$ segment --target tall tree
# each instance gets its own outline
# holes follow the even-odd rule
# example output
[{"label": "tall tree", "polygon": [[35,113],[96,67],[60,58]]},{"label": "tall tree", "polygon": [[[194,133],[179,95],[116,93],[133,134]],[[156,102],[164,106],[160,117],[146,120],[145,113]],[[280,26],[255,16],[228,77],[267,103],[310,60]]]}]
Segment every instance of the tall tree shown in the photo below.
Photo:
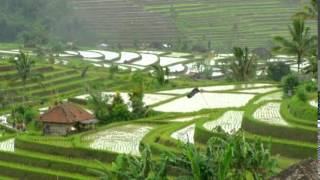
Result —
[{"label": "tall tree", "polygon": [[274,37],[274,40],[276,45],[273,49],[274,51],[279,52],[295,55],[297,56],[298,72],[300,71],[300,65],[304,57],[315,47],[316,43],[316,36],[312,35],[311,35],[309,27],[305,27],[305,24],[304,19],[298,18],[300,19],[294,19],[292,25],[293,26],[289,26],[290,36],[291,34],[291,39],[289,40],[283,37],[279,36]]},{"label": "tall tree", "polygon": [[234,47],[233,50],[233,56],[234,56],[230,65],[230,68],[232,72],[232,76],[235,77],[233,78],[239,81],[246,81],[250,78],[254,76],[256,71],[256,60],[254,55],[250,55],[249,53],[249,49],[246,47],[243,49],[239,47]]},{"label": "tall tree", "polygon": [[[24,89],[26,89],[26,85],[28,80],[32,80],[40,83],[41,85],[41,79],[43,79],[43,75],[32,70],[35,65],[35,61],[27,54],[21,51],[20,51],[19,55],[11,60],[10,62],[15,66],[17,73],[18,78],[21,80],[22,84]],[[25,99],[25,94],[24,92],[23,99],[24,101]]]},{"label": "tall tree", "polygon": [[152,65],[152,67],[154,71],[154,76],[159,84],[162,86],[168,83],[168,79],[165,78],[169,76],[169,70],[166,66],[166,68],[161,67],[160,64],[155,64],[157,65]]}]

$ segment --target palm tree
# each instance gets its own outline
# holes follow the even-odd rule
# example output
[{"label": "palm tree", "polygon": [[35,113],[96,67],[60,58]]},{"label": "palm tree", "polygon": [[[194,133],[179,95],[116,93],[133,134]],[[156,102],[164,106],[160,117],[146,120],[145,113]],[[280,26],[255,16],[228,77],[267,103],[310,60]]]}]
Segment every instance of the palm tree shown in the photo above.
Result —
[{"label": "palm tree", "polygon": [[[41,83],[41,79],[44,79],[43,78],[42,74],[38,73],[32,71],[33,66],[35,65],[35,61],[27,54],[21,51],[20,50],[20,54],[16,57],[17,58],[11,59],[11,63],[15,66],[17,73],[18,77],[21,81],[24,89],[26,89],[26,85],[28,80],[33,80],[39,83],[40,83],[41,86],[43,86]],[[23,96],[23,101],[25,101],[25,93]]]},{"label": "palm tree", "polygon": [[158,64],[154,64],[156,65],[152,65],[152,67],[154,70],[154,75],[159,84],[162,86],[168,83],[168,79],[165,78],[168,77],[169,77],[169,69],[166,67],[165,69]]},{"label": "palm tree", "polygon": [[310,4],[304,7],[304,11],[296,13],[293,17],[294,19],[299,18],[297,19],[301,18],[309,20],[316,20],[318,17],[318,5],[317,0],[310,0]]},{"label": "palm tree", "polygon": [[243,49],[239,47],[234,47],[233,50],[233,54],[234,56],[232,61],[230,65],[230,68],[232,72],[233,77],[237,80],[240,81],[246,81],[250,78],[254,76],[256,71],[256,63],[255,56],[253,55],[249,55],[249,49],[246,47]]},{"label": "palm tree", "polygon": [[290,34],[292,39],[290,40],[287,39],[283,37],[279,36],[274,37],[274,40],[277,45],[273,48],[274,51],[279,52],[296,55],[297,56],[298,72],[300,71],[300,65],[304,57],[315,47],[316,43],[316,36],[312,35],[311,35],[309,27],[305,27],[305,23],[303,19],[299,18],[301,19],[294,19],[292,25],[293,26],[289,26],[289,28]]}]

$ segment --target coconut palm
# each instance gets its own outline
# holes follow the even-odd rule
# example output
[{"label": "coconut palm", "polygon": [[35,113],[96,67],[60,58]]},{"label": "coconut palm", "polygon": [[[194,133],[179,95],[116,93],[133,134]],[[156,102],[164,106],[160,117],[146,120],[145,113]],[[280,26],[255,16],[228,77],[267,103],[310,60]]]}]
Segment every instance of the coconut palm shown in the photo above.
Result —
[{"label": "coconut palm", "polygon": [[233,50],[233,54],[234,56],[231,62],[230,66],[231,72],[232,70],[232,75],[234,78],[235,79],[239,81],[246,81],[255,75],[256,69],[256,63],[255,56],[249,54],[249,49],[246,47],[243,49],[239,47],[234,47]]},{"label": "coconut palm", "polygon": [[291,38],[290,40],[280,36],[273,37],[276,45],[273,49],[275,52],[280,52],[298,56],[297,57],[298,71],[299,73],[300,69],[300,65],[304,57],[315,47],[316,43],[316,36],[312,35],[311,35],[309,27],[305,27],[305,23],[303,19],[299,18],[301,19],[294,19],[292,25],[293,26],[289,26],[290,36],[291,34]]},{"label": "coconut palm", "polygon": [[[32,70],[35,65],[35,61],[27,54],[21,51],[20,51],[19,55],[15,58],[10,61],[15,67],[16,69],[18,78],[21,80],[22,84],[24,89],[26,89],[26,85],[28,80],[32,80],[38,82],[43,87],[41,80],[43,79],[43,75],[39,73],[33,72]],[[25,99],[25,95],[23,95],[23,102]]]},{"label": "coconut palm", "polygon": [[159,84],[162,86],[168,83],[168,80],[165,78],[169,76],[169,69],[166,67],[165,69],[158,64],[154,64],[156,65],[152,65],[152,67],[154,70],[154,76]]},{"label": "coconut palm", "polygon": [[304,7],[304,11],[296,13],[293,17],[294,18],[301,18],[311,20],[316,20],[318,17],[318,5],[317,0],[310,0],[310,4]]}]

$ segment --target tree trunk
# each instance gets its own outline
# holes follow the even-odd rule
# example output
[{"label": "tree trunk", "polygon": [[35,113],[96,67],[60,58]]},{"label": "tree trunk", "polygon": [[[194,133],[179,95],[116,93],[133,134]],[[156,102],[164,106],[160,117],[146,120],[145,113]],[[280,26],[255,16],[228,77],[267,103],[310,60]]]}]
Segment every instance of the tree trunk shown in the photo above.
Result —
[{"label": "tree trunk", "polygon": [[297,59],[298,57],[297,62],[298,60],[297,64],[298,62],[298,73],[300,73],[300,69],[301,59],[301,54],[298,54],[298,55]]},{"label": "tree trunk", "polygon": [[23,100],[22,104],[24,105],[25,104],[26,96],[26,83],[23,79],[23,95],[22,102]]}]

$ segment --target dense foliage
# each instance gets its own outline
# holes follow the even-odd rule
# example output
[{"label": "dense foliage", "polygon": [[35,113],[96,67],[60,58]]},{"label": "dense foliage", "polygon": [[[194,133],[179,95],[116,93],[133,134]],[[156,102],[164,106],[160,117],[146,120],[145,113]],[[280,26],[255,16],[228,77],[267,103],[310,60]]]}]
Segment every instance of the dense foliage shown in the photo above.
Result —
[{"label": "dense foliage", "polygon": [[278,81],[279,81],[283,78],[282,77],[290,73],[290,66],[286,64],[283,62],[278,62],[274,63],[269,63],[268,66],[268,70],[267,68],[268,73],[268,77],[273,80]]},{"label": "dense foliage", "polygon": [[[102,96],[101,93],[91,93],[91,96],[89,100],[89,105],[94,111],[96,117],[104,123],[110,123],[116,121],[123,121],[141,118],[146,116],[147,110],[143,102],[143,91],[140,91],[136,90],[129,94],[130,102],[129,104],[126,104],[122,98],[120,93],[116,93],[116,94],[112,96],[110,95],[106,95]],[[131,109],[128,108],[130,107]]]},{"label": "dense foliage", "polygon": [[310,98],[315,98],[311,96],[313,95],[311,94],[315,94],[317,90],[317,87],[315,82],[310,81],[304,84],[302,84],[297,87],[297,91],[295,95],[290,100],[288,106],[289,112],[296,117],[310,121],[316,121],[317,119],[317,108],[312,107],[309,103]]},{"label": "dense foliage", "polygon": [[282,78],[282,82],[283,88],[284,93],[290,96],[292,96],[296,88],[299,84],[299,80],[297,76],[293,74],[290,74]]},{"label": "dense foliage", "polygon": [[32,47],[39,45],[47,44],[51,41],[55,41],[57,39],[67,41],[83,40],[85,31],[81,25],[81,21],[74,15],[72,10],[68,4],[68,1],[60,0],[2,0],[0,8],[0,25],[1,29],[0,34],[0,41],[5,42],[11,42],[21,40],[25,46]]},{"label": "dense foliage", "polygon": [[279,36],[274,37],[274,40],[276,45],[273,49],[274,51],[279,52],[280,52],[297,56],[298,72],[300,71],[300,66],[304,58],[309,56],[316,45],[316,36],[312,35],[310,31],[311,31],[310,27],[306,27],[305,25],[305,21],[302,19],[294,19],[292,23],[292,26],[289,26],[289,30],[291,37],[291,39],[287,39],[283,37]]},{"label": "dense foliage", "polygon": [[273,174],[276,163],[271,157],[269,150],[265,148],[263,144],[259,141],[252,143],[247,142],[243,134],[239,133],[233,136],[227,136],[225,139],[213,137],[208,141],[205,153],[192,144],[187,144],[182,147],[181,154],[174,154],[168,153],[162,154],[159,164],[152,160],[152,154],[148,147],[143,150],[140,158],[124,155],[119,155],[117,159],[113,164],[111,171],[106,169],[103,171],[95,171],[95,173],[103,179],[148,179],[153,180],[164,179],[168,179],[169,173],[167,170],[174,168],[180,172],[174,172],[180,174],[176,179],[197,179],[195,180],[210,179],[216,180],[225,179],[246,179],[249,177],[253,179],[263,179],[269,177]]},{"label": "dense foliage", "polygon": [[249,49],[246,47],[243,49],[238,47],[234,47],[233,49],[233,53],[234,57],[230,66],[231,72],[232,70],[232,75],[235,80],[242,81],[246,81],[255,76],[256,70],[256,60],[254,55],[250,55],[249,53]]}]

